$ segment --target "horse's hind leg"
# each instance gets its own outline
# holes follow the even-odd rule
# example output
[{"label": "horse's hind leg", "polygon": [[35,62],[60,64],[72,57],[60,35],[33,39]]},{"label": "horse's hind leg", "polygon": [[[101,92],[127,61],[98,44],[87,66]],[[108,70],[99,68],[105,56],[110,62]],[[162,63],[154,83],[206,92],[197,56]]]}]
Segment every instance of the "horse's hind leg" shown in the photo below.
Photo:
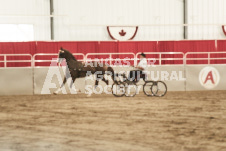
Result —
[{"label": "horse's hind leg", "polygon": [[96,79],[95,84],[95,89],[96,89],[99,83],[99,79]]},{"label": "horse's hind leg", "polygon": [[61,89],[65,84],[67,80],[67,78],[65,76],[63,82],[60,87],[60,88],[57,89],[54,93],[54,94],[58,94]]},{"label": "horse's hind leg", "polygon": [[104,75],[101,76],[103,77],[99,77],[97,76],[95,83],[95,87],[96,89],[99,84],[100,79],[101,80],[106,83],[107,86],[109,82],[107,82],[109,81],[105,79]]},{"label": "horse's hind leg", "polygon": [[104,78],[106,77],[103,77],[102,82],[103,80],[106,84],[107,86],[109,83],[109,81]]},{"label": "horse's hind leg", "polygon": [[[107,86],[109,83],[109,81],[105,79],[104,74],[101,80],[106,83]],[[95,89],[96,89],[99,83],[99,80],[101,79],[97,79],[95,83]],[[109,92],[112,90],[108,89]]]},{"label": "horse's hind leg", "polygon": [[106,80],[103,76],[103,79],[102,80],[106,83],[107,87],[107,91],[110,92],[111,92],[111,85],[109,89],[109,80]]}]

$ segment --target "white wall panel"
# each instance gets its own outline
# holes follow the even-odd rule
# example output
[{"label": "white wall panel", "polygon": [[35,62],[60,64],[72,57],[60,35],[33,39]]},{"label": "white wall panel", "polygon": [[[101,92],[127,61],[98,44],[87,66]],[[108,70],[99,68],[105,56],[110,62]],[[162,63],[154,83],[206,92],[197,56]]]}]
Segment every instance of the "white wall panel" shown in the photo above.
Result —
[{"label": "white wall panel", "polygon": [[[55,33],[55,40],[111,40],[107,32],[106,27],[108,25],[141,25],[134,40],[180,40],[184,38],[184,30],[183,26],[164,26],[162,25],[175,24],[183,24],[183,0],[54,0],[54,15],[57,15],[54,19]],[[187,27],[187,39],[225,39],[225,36],[222,31],[221,25],[226,24],[226,0],[187,0],[187,24],[192,25]],[[32,24],[34,27],[34,40],[50,40],[50,27],[49,6],[50,0],[0,0],[0,24]],[[158,24],[160,26],[150,26]]]},{"label": "white wall panel", "polygon": [[[188,34],[188,39],[220,39],[225,38],[225,36],[222,31],[221,25],[226,24],[226,9],[225,11],[226,4],[225,0],[187,0],[187,9],[188,7],[187,16],[187,23],[190,24],[196,24],[193,26],[188,26],[188,31],[187,36]],[[195,25],[198,24],[200,25]]]},{"label": "white wall panel", "polygon": [[[107,33],[106,26],[109,25],[138,25],[161,24],[183,24],[183,0],[56,0],[54,5],[55,9],[55,15],[67,15],[64,17],[59,17],[55,18],[55,39],[58,40],[111,40]],[[166,40],[183,39],[183,27],[177,26],[172,26],[168,27],[164,26],[140,26],[137,35],[134,40],[158,40],[162,39]],[[103,25],[101,26],[93,26],[95,25]]]},{"label": "white wall panel", "polygon": [[50,40],[50,20],[49,15],[48,17],[50,11],[49,9],[50,5],[49,4],[49,0],[0,0],[0,24],[33,24],[34,28],[34,39],[37,40]]}]

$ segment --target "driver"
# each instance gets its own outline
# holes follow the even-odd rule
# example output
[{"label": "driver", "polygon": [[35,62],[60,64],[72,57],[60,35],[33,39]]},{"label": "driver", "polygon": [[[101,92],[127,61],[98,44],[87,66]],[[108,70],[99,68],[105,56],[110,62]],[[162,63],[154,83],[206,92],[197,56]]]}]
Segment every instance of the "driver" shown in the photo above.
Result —
[{"label": "driver", "polygon": [[146,55],[143,53],[141,53],[140,56],[140,61],[137,66],[133,66],[137,69],[135,70],[130,71],[128,78],[129,81],[134,81],[136,82],[140,80],[141,76],[141,74],[144,81],[146,80],[146,74],[147,62]]}]

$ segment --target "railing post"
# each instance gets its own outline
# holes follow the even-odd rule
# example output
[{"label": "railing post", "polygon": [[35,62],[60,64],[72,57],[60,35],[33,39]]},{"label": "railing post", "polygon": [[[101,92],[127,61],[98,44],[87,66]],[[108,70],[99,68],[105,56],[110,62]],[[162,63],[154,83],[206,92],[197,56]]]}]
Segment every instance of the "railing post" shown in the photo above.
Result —
[{"label": "railing post", "polygon": [[137,66],[138,62],[138,56],[140,53],[139,51],[137,54],[136,52],[135,59],[135,64],[133,65]]},{"label": "railing post", "polygon": [[135,67],[136,63],[136,58],[134,52],[133,55],[134,59],[132,60],[134,60],[134,64],[133,64]]},{"label": "railing post", "polygon": [[31,64],[34,69],[34,56],[32,56],[31,59]]},{"label": "railing post", "polygon": [[35,67],[36,59],[35,60],[36,55],[36,53],[33,57],[33,67]]},{"label": "railing post", "polygon": [[4,55],[4,66],[6,69],[7,65],[7,57],[5,53]]},{"label": "railing post", "polygon": [[83,53],[83,62],[86,62],[86,57]]},{"label": "railing post", "polygon": [[208,66],[210,63],[210,52],[208,52]]},{"label": "railing post", "polygon": [[159,57],[159,65],[162,65],[162,58],[161,60],[162,57],[160,52]]},{"label": "railing post", "polygon": [[186,65],[187,63],[187,57],[188,51],[183,57],[183,64]]},{"label": "railing post", "polygon": [[110,66],[112,66],[112,54],[110,52]]}]

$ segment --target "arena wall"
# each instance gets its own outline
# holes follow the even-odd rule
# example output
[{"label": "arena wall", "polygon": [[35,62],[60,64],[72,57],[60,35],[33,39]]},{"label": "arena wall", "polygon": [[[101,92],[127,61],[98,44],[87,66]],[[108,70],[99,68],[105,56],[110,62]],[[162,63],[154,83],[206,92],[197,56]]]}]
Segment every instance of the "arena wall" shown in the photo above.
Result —
[{"label": "arena wall", "polygon": [[[34,68],[34,94],[51,94],[57,89],[55,88],[59,88],[62,82],[57,76],[59,72],[62,80],[65,74],[65,68],[58,68],[50,67],[52,68],[44,67],[40,67],[38,68]],[[163,75],[161,74],[170,73],[168,74],[167,79],[163,79],[163,81],[167,84],[169,92],[170,91],[183,91],[185,90],[184,71],[184,66],[182,65],[176,65],[172,66],[161,66],[149,67],[148,70],[153,71],[153,75],[156,80],[161,80],[161,79]],[[74,84],[75,88],[80,90],[83,94],[85,92],[85,88],[88,84],[90,86],[89,89],[93,89],[95,83],[95,79],[97,79],[93,76],[89,76],[91,77],[83,78],[77,78]],[[131,67],[114,67],[114,71],[118,74],[121,70],[127,74],[128,74],[129,71],[134,69]],[[71,93],[69,89],[69,84],[70,86],[71,79],[69,79],[65,86],[66,91],[64,92],[68,93]],[[142,91],[142,87],[141,87],[144,83],[142,79],[138,84],[140,88],[138,89]],[[109,85],[113,84],[113,81],[109,75],[105,78],[109,79]],[[173,78],[175,79],[170,79],[172,72],[176,72],[176,77]],[[107,85],[102,81],[99,82],[100,86],[104,87]],[[152,74],[148,74],[148,79],[151,79]],[[48,72],[54,72],[48,76]],[[43,88],[45,87],[45,83],[46,81],[47,89]],[[50,83],[54,83],[53,85]],[[182,78],[184,79],[179,79]]]},{"label": "arena wall", "polygon": [[[203,41],[153,41],[111,42],[99,42],[97,41],[81,42],[14,42],[0,43],[0,75],[1,79],[0,93],[1,95],[34,94],[41,94],[46,75],[47,75],[52,57],[46,58],[48,56],[39,56],[35,65],[33,64],[32,55],[39,53],[44,53],[42,54],[50,53],[56,55],[53,57],[57,58],[57,52],[61,45],[66,49],[70,50],[73,53],[82,53],[85,55],[88,53],[121,53],[123,52],[135,54],[139,52],[144,52],[147,54],[147,58],[154,58],[159,59],[159,56],[155,55],[155,53],[159,53],[170,52],[170,53],[161,55],[161,66],[159,61],[157,62],[154,67],[149,67],[149,71],[155,71],[154,75],[158,74],[157,70],[161,76],[161,71],[166,71],[172,75],[176,73],[178,77],[170,80],[168,79],[162,79],[167,85],[169,91],[184,91],[209,90],[200,84],[199,76],[201,69],[208,65],[216,68],[220,75],[220,82],[213,88],[210,90],[225,90],[225,82],[222,77],[225,77],[224,67],[226,63],[225,54],[226,40],[205,40]],[[76,80],[75,87],[79,87],[82,92],[85,92],[85,85],[94,85],[94,80],[86,80],[83,78]],[[200,53],[188,55],[193,59],[188,58],[185,64],[182,56],[181,60],[177,60],[177,54],[174,52],[182,52],[182,54],[188,52],[198,52]],[[43,90],[43,94],[53,93],[56,88],[60,86],[59,78],[54,76],[51,82],[55,83],[48,93]],[[4,54],[19,54],[29,54],[32,58],[25,59],[24,56],[19,57],[11,56],[7,56],[7,66],[5,66],[4,58]],[[128,71],[133,69],[128,67],[122,69],[118,67],[115,67],[116,72],[123,70]],[[117,56],[122,59],[126,56],[122,54]],[[49,62],[39,62],[47,59],[51,60]],[[61,78],[63,78],[63,72],[60,70]],[[27,62],[21,62],[18,60],[25,60],[29,61]],[[68,85],[66,85],[66,91],[69,92]],[[171,52],[176,54],[172,56],[169,56]],[[153,51],[154,55],[148,55],[148,53],[152,53]],[[100,82],[101,85],[106,85],[102,82]],[[103,57],[97,55],[93,57]],[[163,60],[168,57],[169,60]],[[182,79],[186,77],[186,81]],[[207,64],[205,65],[199,65],[201,64]],[[177,80],[178,78],[183,80]]]},{"label": "arena wall", "polygon": [[[187,65],[186,68],[186,91],[196,91],[215,90],[226,90],[226,78],[225,80],[226,75],[225,68],[226,70],[226,65],[208,65],[210,66],[202,65]],[[203,78],[201,77],[202,75],[201,71],[205,68],[207,68],[209,67],[213,67],[217,70],[212,72],[209,78],[208,75],[205,74],[205,70],[203,73]],[[206,82],[206,77],[207,79],[209,83],[209,86],[207,82],[205,87],[205,85],[202,85]],[[211,81],[211,78],[213,78],[213,81]],[[208,69],[207,70],[207,72],[209,72]],[[214,77],[211,77],[212,76]]]},{"label": "arena wall", "polygon": [[18,68],[0,68],[0,95],[32,95],[33,93],[33,68],[20,68],[16,67]]},{"label": "arena wall", "polygon": [[[167,85],[168,91],[187,91],[222,90],[226,90],[226,81],[224,77],[226,77],[225,69],[226,65],[170,65],[150,67],[149,66],[148,71],[152,71],[155,79],[153,80],[160,80],[164,81]],[[0,95],[21,95],[44,94],[52,94],[56,89],[60,87],[62,81],[65,74],[65,68],[51,67],[38,67],[34,68],[0,68]],[[93,90],[95,79],[96,78],[90,77],[86,78],[78,78],[74,84],[75,88],[80,90],[83,94],[85,91],[87,85],[91,85]],[[208,82],[206,86],[202,84],[203,80],[200,80],[200,76],[204,75],[204,81],[206,77],[211,85],[211,78],[213,78],[214,85],[210,88],[208,86]],[[130,67],[114,67],[115,72],[125,71],[126,72],[133,69]],[[70,81],[69,79],[65,86],[65,91],[60,92],[64,94],[72,93],[69,88]],[[207,69],[206,74],[203,72],[204,68],[213,68],[211,67],[215,68],[210,78],[208,74],[209,70]],[[143,79],[138,84],[141,92],[142,90]],[[99,82],[102,87],[107,85],[103,82]],[[148,74],[148,79],[152,78]],[[218,74],[215,73],[215,69],[217,70]],[[114,83],[110,80],[110,84]]]},{"label": "arena wall", "polygon": [[[34,94],[53,94],[53,93],[56,89],[60,87],[63,81],[64,75],[65,77],[65,72],[66,68],[50,67],[52,68],[46,67],[37,67],[39,68],[34,68]],[[85,78],[79,78],[78,80],[77,78],[74,84],[74,85],[76,89],[80,89],[83,94],[85,91],[85,87],[86,83],[85,82]],[[71,80],[71,78],[70,78],[65,85],[65,93],[71,93],[69,89]]]}]

